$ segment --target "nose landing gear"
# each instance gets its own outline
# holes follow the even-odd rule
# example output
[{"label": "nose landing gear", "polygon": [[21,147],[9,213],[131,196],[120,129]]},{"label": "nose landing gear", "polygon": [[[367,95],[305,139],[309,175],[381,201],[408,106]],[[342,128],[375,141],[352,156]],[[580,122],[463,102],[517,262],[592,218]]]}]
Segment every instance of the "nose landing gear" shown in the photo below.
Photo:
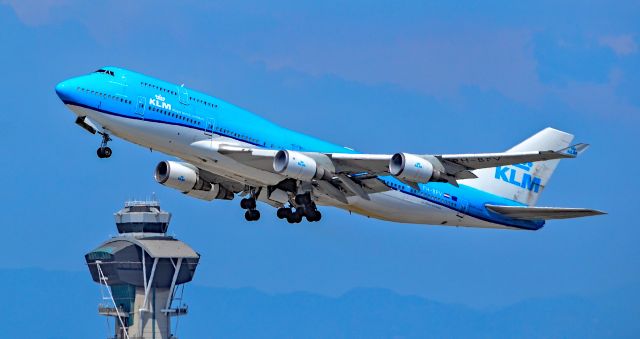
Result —
[{"label": "nose landing gear", "polygon": [[100,133],[102,136],[102,140],[101,145],[97,150],[97,156],[100,158],[109,158],[112,154],[112,150],[107,146],[108,142],[112,140],[110,137],[107,133]]}]

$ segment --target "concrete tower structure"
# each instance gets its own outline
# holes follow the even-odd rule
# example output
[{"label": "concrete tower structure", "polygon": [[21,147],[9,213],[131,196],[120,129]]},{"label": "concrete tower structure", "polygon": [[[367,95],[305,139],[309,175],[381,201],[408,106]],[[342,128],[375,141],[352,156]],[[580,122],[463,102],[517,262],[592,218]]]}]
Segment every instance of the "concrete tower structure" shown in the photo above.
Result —
[{"label": "concrete tower structure", "polygon": [[171,217],[170,213],[161,210],[158,201],[133,201],[125,203],[125,208],[114,214],[119,235],[108,240],[84,256],[94,281],[104,285],[104,297],[109,303],[99,305],[99,314],[115,318],[115,339],[177,339],[171,332],[171,317],[187,314],[187,308],[176,295],[177,288],[193,279],[200,256],[186,244],[166,234]]}]

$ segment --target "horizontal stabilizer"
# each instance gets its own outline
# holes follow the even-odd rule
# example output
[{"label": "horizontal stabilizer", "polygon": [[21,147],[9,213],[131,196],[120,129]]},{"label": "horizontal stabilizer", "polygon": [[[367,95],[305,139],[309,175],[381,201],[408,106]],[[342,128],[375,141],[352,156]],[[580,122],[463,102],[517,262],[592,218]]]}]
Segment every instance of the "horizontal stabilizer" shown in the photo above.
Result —
[{"label": "horizontal stabilizer", "polygon": [[592,209],[580,208],[568,208],[546,207],[505,206],[485,204],[485,206],[491,211],[514,219],[531,220],[538,220],[561,219],[573,218],[607,214],[604,212]]}]

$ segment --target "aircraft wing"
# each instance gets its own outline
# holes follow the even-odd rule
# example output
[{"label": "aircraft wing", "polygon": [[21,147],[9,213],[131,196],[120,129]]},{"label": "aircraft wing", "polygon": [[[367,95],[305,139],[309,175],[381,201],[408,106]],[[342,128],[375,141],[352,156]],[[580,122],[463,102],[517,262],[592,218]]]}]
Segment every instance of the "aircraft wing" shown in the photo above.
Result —
[{"label": "aircraft wing", "polygon": [[494,205],[486,204],[485,207],[491,211],[511,218],[525,220],[538,220],[561,219],[573,218],[590,216],[606,214],[606,212],[591,209],[581,208],[568,208],[546,207],[507,206]]},{"label": "aircraft wing", "polygon": [[278,150],[271,150],[239,146],[223,144],[217,146],[217,152],[233,159],[245,165],[271,172],[274,172],[273,164],[273,160]]},{"label": "aircraft wing", "polygon": [[342,173],[356,174],[361,173],[365,173],[373,175],[389,175],[389,170],[388,166],[392,156],[391,154],[359,154],[337,153],[328,153],[325,155],[330,158],[337,172]]},{"label": "aircraft wing", "polygon": [[[368,194],[389,190],[385,185],[376,184],[375,176],[390,175],[389,163],[394,155],[388,154],[361,154],[306,152],[297,152],[313,159],[321,166],[329,171],[330,176],[315,181],[318,188],[331,197],[344,203],[347,196],[356,195],[368,200]],[[555,151],[551,150],[528,152],[438,155],[414,155],[433,164],[434,171],[439,171],[442,180],[457,186],[457,180],[477,178],[471,170],[507,165],[555,159],[575,157],[589,146],[585,144],[579,144]],[[275,173],[274,160],[279,151],[220,143],[210,140],[193,142],[192,146],[203,158],[212,152],[216,152],[235,160],[242,164],[269,172]],[[412,187],[417,188],[417,183],[401,180]]]},{"label": "aircraft wing", "polygon": [[546,150],[527,152],[486,153],[482,154],[467,154],[441,155],[436,157],[444,161],[462,166],[469,170],[494,167],[515,164],[566,158],[574,158],[585,151],[590,145],[581,143],[573,145],[560,150]]},{"label": "aircraft wing", "polygon": [[[573,158],[587,149],[589,145],[585,144],[578,144],[556,151],[552,150],[540,151],[468,154],[422,155],[418,156],[431,162],[440,163],[444,168],[444,172],[450,175],[455,175],[460,172],[507,165],[564,158]],[[301,152],[314,158],[325,157],[329,159],[335,172],[349,175],[366,173],[372,175],[389,175],[389,162],[393,155],[389,154],[361,154],[335,153]],[[273,171],[273,160],[278,151],[225,144],[217,144],[207,141],[200,141],[191,145],[201,149],[208,148],[230,157],[243,164],[268,171]],[[457,179],[467,178],[463,175]],[[473,174],[468,178],[474,178]]]}]

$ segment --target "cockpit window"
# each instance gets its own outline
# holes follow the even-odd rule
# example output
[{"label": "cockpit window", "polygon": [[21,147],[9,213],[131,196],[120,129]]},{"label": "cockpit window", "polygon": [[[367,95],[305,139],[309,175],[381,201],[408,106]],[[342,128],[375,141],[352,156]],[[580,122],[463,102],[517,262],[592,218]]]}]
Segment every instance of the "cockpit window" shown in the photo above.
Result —
[{"label": "cockpit window", "polygon": [[97,73],[103,73],[111,76],[115,76],[114,72],[109,70],[101,69],[98,70],[94,72]]}]

